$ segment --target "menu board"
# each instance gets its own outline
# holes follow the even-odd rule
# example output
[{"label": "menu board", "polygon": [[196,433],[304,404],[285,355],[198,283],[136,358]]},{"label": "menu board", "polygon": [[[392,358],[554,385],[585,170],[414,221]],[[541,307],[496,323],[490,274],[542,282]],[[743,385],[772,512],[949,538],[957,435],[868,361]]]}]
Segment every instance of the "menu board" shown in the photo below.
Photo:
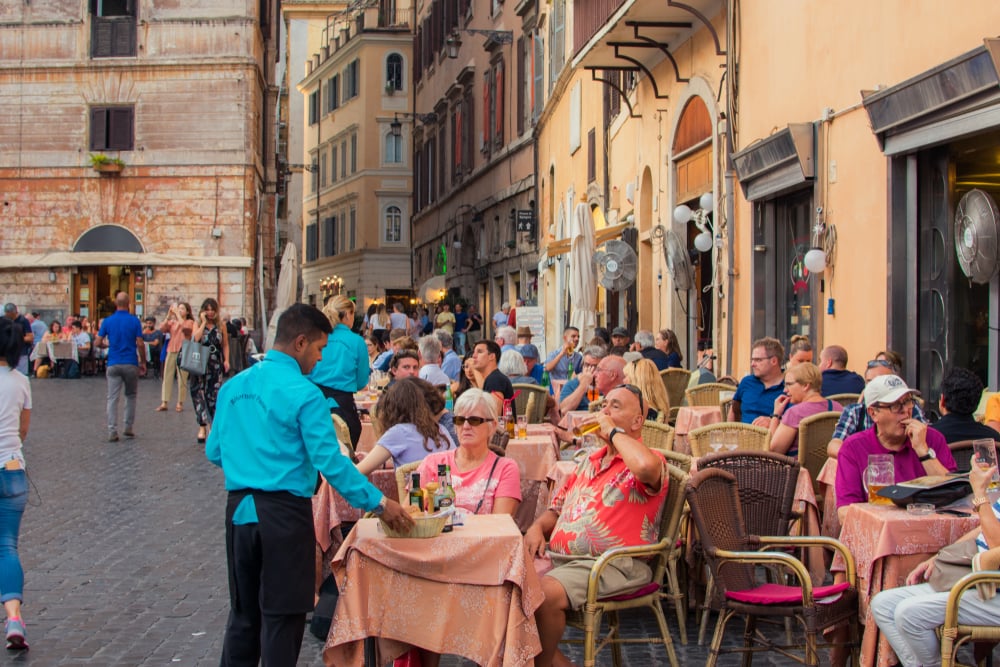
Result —
[{"label": "menu board", "polygon": [[544,360],[547,354],[545,342],[545,336],[544,315],[542,309],[536,306],[520,306],[516,308],[516,322],[518,328],[524,326],[530,327],[533,335],[532,342],[539,350],[541,358]]}]

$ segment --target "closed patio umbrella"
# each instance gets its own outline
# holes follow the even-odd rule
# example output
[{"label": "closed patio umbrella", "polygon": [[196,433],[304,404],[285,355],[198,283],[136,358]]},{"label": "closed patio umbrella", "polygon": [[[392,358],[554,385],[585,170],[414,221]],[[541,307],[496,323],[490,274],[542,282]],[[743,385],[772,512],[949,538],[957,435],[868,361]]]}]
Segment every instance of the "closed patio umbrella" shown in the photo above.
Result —
[{"label": "closed patio umbrella", "polygon": [[571,222],[570,235],[571,246],[569,256],[570,270],[569,289],[571,300],[570,324],[579,329],[582,341],[588,341],[592,338],[596,322],[597,280],[596,269],[593,262],[595,229],[589,205],[582,202],[577,205]]},{"label": "closed patio umbrella", "polygon": [[298,263],[296,247],[293,243],[288,243],[282,256],[281,265],[275,295],[275,309],[269,321],[265,345],[265,350],[270,349],[273,344],[276,335],[277,321],[281,314],[297,300],[298,274]]}]

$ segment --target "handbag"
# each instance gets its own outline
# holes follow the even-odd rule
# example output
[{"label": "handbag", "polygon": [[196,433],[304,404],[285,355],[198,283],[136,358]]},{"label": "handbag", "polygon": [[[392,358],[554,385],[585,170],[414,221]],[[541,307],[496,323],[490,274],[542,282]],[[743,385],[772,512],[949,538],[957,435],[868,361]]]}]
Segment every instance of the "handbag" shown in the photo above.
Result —
[{"label": "handbag", "polygon": [[886,487],[878,491],[878,495],[890,499],[898,506],[905,508],[908,504],[915,503],[931,504],[937,507],[941,507],[968,496],[972,491],[967,475],[955,477],[950,476],[927,476],[918,478]]},{"label": "handbag", "polygon": [[183,341],[179,359],[179,364],[180,368],[193,375],[202,376],[206,373],[210,351],[210,347],[201,343],[190,340]]},{"label": "handbag", "polygon": [[973,559],[978,553],[978,547],[975,540],[963,540],[943,547],[939,552],[933,563],[930,575],[927,582],[936,592],[947,592],[964,576],[972,572]]}]

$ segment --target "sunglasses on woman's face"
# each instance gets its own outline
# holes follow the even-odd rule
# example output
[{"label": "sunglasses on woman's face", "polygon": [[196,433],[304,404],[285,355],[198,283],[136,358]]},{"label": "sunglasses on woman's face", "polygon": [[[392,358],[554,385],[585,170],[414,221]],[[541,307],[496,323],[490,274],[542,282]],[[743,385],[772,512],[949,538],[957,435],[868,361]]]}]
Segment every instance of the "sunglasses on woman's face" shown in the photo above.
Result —
[{"label": "sunglasses on woman's face", "polygon": [[469,417],[461,416],[455,416],[453,420],[456,427],[461,427],[467,422],[474,427],[478,427],[485,423],[494,421],[493,419],[474,416]]}]

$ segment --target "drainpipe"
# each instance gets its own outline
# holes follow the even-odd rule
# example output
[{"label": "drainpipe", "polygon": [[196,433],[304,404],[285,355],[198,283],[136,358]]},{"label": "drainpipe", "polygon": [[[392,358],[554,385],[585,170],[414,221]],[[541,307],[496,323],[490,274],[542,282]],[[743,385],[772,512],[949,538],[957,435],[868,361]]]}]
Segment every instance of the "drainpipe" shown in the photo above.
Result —
[{"label": "drainpipe", "polygon": [[735,3],[729,3],[727,10],[726,43],[726,61],[727,106],[729,113],[727,118],[725,138],[726,146],[725,190],[727,231],[727,258],[728,268],[727,305],[725,375],[732,375],[733,369],[734,289],[736,272],[734,244],[735,240],[735,226],[734,222],[735,208],[735,173],[731,156],[735,150],[733,139],[733,96],[736,90],[735,79],[738,73],[734,54],[735,42],[733,38]]}]

